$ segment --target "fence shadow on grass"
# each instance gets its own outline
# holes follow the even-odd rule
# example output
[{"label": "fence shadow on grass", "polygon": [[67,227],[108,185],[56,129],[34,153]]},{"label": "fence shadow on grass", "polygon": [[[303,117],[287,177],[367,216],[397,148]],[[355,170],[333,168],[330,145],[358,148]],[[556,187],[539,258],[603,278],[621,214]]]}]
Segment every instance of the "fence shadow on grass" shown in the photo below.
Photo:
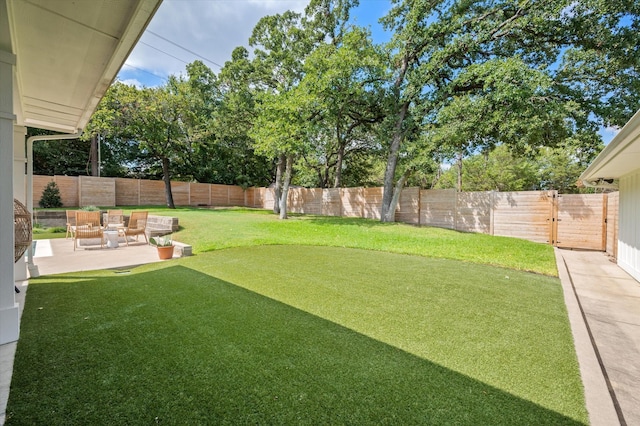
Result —
[{"label": "fence shadow on grass", "polygon": [[28,292],[9,403],[7,424],[104,424],[116,422],[135,424],[159,422],[166,424],[425,424],[580,424],[570,418],[319,317],[179,264],[151,271],[100,277],[85,273],[46,277],[32,281]]}]

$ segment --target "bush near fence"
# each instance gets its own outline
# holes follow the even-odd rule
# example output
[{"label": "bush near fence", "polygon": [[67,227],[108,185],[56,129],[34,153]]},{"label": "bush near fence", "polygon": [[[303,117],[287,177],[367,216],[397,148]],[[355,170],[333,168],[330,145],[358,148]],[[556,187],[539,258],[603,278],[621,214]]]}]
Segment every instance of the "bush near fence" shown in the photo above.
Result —
[{"label": "bush near fence", "polygon": [[[457,192],[453,190],[422,190],[418,188],[405,188],[401,194],[395,221],[416,225],[432,226],[461,231],[520,238],[561,247],[602,250],[615,257],[617,251],[618,213],[618,193],[604,194],[559,194],[555,191],[487,192]],[[112,206],[165,205],[164,182],[138,179],[54,176],[33,176],[33,197],[35,206],[48,182],[54,180],[60,189],[62,203],[67,207],[82,207],[87,205]],[[293,213],[380,219],[383,188],[293,188],[289,189],[288,210]],[[238,186],[183,182],[171,182],[174,201],[177,206],[241,206],[273,210],[275,191],[271,188],[242,188]]]}]

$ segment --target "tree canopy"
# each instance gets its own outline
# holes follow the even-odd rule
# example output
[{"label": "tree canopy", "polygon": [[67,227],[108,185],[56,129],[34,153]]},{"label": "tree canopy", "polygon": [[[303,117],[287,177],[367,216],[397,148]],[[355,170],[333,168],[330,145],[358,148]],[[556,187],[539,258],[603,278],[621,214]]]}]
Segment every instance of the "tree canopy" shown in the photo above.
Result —
[{"label": "tree canopy", "polygon": [[[164,178],[167,183],[167,205],[172,205],[169,179],[251,186],[274,186],[277,200],[275,211],[286,217],[287,188],[291,185],[326,187],[383,185],[382,220],[393,220],[399,193],[407,185],[477,190],[556,189],[567,192],[579,191],[574,181],[603,146],[599,128],[623,125],[634,113],[640,100],[640,4],[632,0],[391,0],[391,9],[380,20],[393,37],[386,43],[374,43],[368,29],[355,25],[350,13],[358,0],[312,0],[303,13],[288,12],[262,18],[253,30],[248,48],[239,46],[217,74],[198,60],[187,66],[185,75],[171,76],[163,86],[138,88],[116,82],[108,91],[87,128],[86,139],[98,133],[102,144],[103,172],[116,176]],[[38,144],[35,171],[64,174],[88,174],[86,144],[69,142],[63,153],[54,152],[59,145]]]}]

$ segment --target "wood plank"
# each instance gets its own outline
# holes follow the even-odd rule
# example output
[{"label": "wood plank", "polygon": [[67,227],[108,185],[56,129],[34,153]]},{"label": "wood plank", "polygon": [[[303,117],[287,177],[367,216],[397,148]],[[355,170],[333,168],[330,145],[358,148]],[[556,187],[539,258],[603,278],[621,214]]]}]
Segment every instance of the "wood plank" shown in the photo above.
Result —
[{"label": "wood plank", "polygon": [[228,189],[228,202],[227,206],[245,206],[245,192],[243,188],[238,186],[227,185]]},{"label": "wood plank", "polygon": [[189,197],[189,190],[190,185],[188,182],[172,181],[171,184],[171,188],[174,205],[179,206],[190,206]]},{"label": "wood plank", "polygon": [[[33,175],[32,182],[32,201],[34,207],[39,207],[39,203],[45,189],[49,182],[55,182],[55,177],[51,176]],[[65,207],[71,207],[70,205]]]},{"label": "wood plank", "polygon": [[456,216],[456,206],[457,198],[456,191],[451,188],[446,190],[420,190],[420,203],[419,224],[429,226],[451,229],[455,229],[456,223],[455,214]]},{"label": "wood plank", "polygon": [[400,222],[419,225],[420,219],[420,190],[417,186],[412,188],[405,188],[402,190],[398,204],[398,208],[395,213],[395,220]]},{"label": "wood plank", "polygon": [[376,188],[362,188],[363,201],[362,210],[362,217],[370,219],[381,220],[381,212],[383,193],[383,187],[378,187]]},{"label": "wood plank", "polygon": [[603,242],[605,241],[604,230],[605,223],[604,208],[605,198],[604,194],[566,194],[560,196],[558,200],[558,227],[557,246],[584,249],[600,250],[604,251],[606,248]]},{"label": "wood plank", "polygon": [[207,206],[210,204],[209,195],[210,191],[209,188],[209,184],[203,183],[199,183],[191,182],[189,190],[190,191],[189,204],[192,206]]},{"label": "wood plank", "polygon": [[75,176],[55,176],[55,181],[59,189],[60,189],[61,199],[63,206],[71,207],[75,207],[79,206],[79,177]]},{"label": "wood plank", "polygon": [[322,192],[322,214],[329,216],[342,216],[342,208],[339,188],[331,188],[329,189],[324,189]]},{"label": "wood plank", "polygon": [[115,178],[104,178],[88,176],[79,176],[79,183],[80,187],[79,192],[80,196],[79,203],[80,207],[91,206],[112,207],[116,205]]},{"label": "wood plank", "polygon": [[615,192],[607,194],[606,238],[606,252],[615,259],[617,259],[618,229],[619,201],[619,192]]},{"label": "wood plank", "polygon": [[138,179],[119,178],[115,178],[116,196],[116,206],[134,206],[138,205],[139,199],[139,183]]},{"label": "wood plank", "polygon": [[342,207],[342,215],[346,217],[363,217],[364,197],[363,192],[363,188],[340,188],[340,195]]},{"label": "wood plank", "polygon": [[156,180],[140,180],[140,205],[166,205],[165,186],[164,181]]}]

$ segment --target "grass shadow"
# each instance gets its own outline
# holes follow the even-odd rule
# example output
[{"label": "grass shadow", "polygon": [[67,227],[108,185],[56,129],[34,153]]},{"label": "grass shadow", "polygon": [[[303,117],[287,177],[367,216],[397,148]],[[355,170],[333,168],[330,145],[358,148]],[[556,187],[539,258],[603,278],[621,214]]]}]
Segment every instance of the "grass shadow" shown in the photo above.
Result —
[{"label": "grass shadow", "polygon": [[[322,226],[353,226],[365,228],[383,228],[393,226],[397,226],[401,222],[382,222],[377,219],[369,219],[356,217],[334,216],[329,216],[307,215],[300,214],[298,215],[290,215],[293,217],[299,217],[303,220]],[[405,226],[409,224],[401,224]]]},{"label": "grass shadow", "polygon": [[32,280],[24,311],[7,414],[7,425],[28,424],[354,424],[538,424],[581,424],[575,420],[324,319],[198,271],[179,265],[151,271],[105,277],[82,273]]}]

